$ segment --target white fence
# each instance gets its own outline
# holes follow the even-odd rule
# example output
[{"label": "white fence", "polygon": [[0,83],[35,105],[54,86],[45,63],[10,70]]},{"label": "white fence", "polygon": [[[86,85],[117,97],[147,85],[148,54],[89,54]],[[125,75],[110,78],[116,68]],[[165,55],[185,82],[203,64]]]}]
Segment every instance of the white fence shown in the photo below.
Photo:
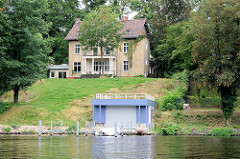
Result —
[{"label": "white fence", "polygon": [[149,95],[144,93],[97,93],[96,95],[96,99],[147,99],[153,101],[155,101],[155,97]]}]

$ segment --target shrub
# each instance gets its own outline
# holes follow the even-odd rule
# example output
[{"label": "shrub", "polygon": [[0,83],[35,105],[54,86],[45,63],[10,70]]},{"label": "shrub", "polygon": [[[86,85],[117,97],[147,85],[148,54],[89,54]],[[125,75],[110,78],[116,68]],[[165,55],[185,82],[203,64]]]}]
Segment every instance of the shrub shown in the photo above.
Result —
[{"label": "shrub", "polygon": [[9,132],[11,131],[11,128],[8,126],[2,128],[3,131],[8,133]]},{"label": "shrub", "polygon": [[12,123],[11,127],[14,129],[18,129],[20,126],[19,125],[14,123],[13,125]]},{"label": "shrub", "polygon": [[73,126],[69,126],[69,127],[66,131],[69,133],[71,133],[77,130],[77,129],[76,125],[71,125]]},{"label": "shrub", "polygon": [[0,114],[1,114],[7,110],[11,107],[10,103],[8,103],[0,102]]},{"label": "shrub", "polygon": [[142,74],[138,74],[140,75],[136,75],[135,77],[146,77]]},{"label": "shrub", "polygon": [[171,123],[167,121],[166,122],[161,124],[161,128],[159,128],[155,129],[155,132],[159,134],[166,135],[173,135],[178,134],[176,133],[182,129],[178,126]]},{"label": "shrub", "polygon": [[234,133],[233,129],[229,128],[213,128],[211,132],[210,133],[211,135],[216,136],[230,136],[234,134]]}]

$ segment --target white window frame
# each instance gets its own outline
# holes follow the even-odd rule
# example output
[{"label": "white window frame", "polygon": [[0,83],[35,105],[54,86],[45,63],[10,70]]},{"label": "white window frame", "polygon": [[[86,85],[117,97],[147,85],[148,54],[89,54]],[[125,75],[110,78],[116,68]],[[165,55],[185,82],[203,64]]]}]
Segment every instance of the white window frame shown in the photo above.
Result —
[{"label": "white window frame", "polygon": [[75,44],[74,50],[75,54],[80,54],[80,49],[81,51],[80,47],[80,44]]},{"label": "white window frame", "polygon": [[[123,45],[123,53],[128,53],[129,51],[129,43],[128,42],[124,42]],[[126,47],[126,52],[125,50]]]},{"label": "white window frame", "polygon": [[[73,64],[73,72],[81,72],[81,66],[81,62],[75,62]],[[76,63],[77,71],[75,71],[75,63]],[[80,66],[80,69],[77,68],[79,68]]]},{"label": "white window frame", "polygon": [[[129,61],[123,61],[123,70],[124,72],[128,72],[129,70]],[[126,67],[127,65],[127,69],[126,71],[124,65],[125,67],[125,62],[127,62],[127,63]]]},{"label": "white window frame", "polygon": [[63,75],[65,72],[66,76],[67,79],[67,72],[63,71],[63,72],[61,71],[59,72],[58,73],[58,78],[63,79],[65,79],[65,78],[62,77],[62,78],[59,77],[60,72],[61,73],[63,77]]},{"label": "white window frame", "polygon": [[[107,72],[111,69],[110,68],[109,61],[105,61],[104,64],[104,71]],[[107,69],[106,70],[106,68],[107,68]]]},{"label": "white window frame", "polygon": [[[93,47],[92,50],[92,55],[93,55],[96,56],[98,55],[98,47]],[[97,49],[97,54],[95,55],[94,54],[94,49]]]},{"label": "white window frame", "polygon": [[[94,64],[94,72],[98,72],[102,71],[102,68],[101,61],[95,61]],[[110,69],[109,61],[104,61],[103,63],[103,67],[105,72],[108,72]],[[97,69],[98,67],[98,71]]]},{"label": "white window frame", "polygon": [[[53,72],[50,72],[50,78],[56,78],[55,75],[55,71],[51,71]],[[54,76],[52,76],[52,73],[54,73]]]}]

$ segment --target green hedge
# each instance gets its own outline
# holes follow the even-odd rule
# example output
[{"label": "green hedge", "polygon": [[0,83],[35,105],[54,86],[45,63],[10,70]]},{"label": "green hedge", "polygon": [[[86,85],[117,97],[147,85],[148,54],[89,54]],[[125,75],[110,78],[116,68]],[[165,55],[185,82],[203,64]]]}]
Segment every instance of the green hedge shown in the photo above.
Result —
[{"label": "green hedge", "polygon": [[232,128],[213,128],[211,132],[210,133],[211,135],[216,136],[230,136],[234,134],[234,132]]},{"label": "green hedge", "polygon": [[178,126],[171,123],[167,121],[164,123],[162,123],[160,128],[156,128],[154,131],[159,134],[166,135],[176,135],[180,130],[181,132],[181,128]]}]

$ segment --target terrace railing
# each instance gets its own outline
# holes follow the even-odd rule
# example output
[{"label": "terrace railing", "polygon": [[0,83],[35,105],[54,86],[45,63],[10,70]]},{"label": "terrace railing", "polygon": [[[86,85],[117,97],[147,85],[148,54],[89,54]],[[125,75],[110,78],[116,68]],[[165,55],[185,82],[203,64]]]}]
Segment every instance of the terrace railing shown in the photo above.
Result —
[{"label": "terrace railing", "polygon": [[96,95],[96,99],[147,99],[153,101],[155,101],[155,97],[149,95],[144,93],[97,93]]}]

